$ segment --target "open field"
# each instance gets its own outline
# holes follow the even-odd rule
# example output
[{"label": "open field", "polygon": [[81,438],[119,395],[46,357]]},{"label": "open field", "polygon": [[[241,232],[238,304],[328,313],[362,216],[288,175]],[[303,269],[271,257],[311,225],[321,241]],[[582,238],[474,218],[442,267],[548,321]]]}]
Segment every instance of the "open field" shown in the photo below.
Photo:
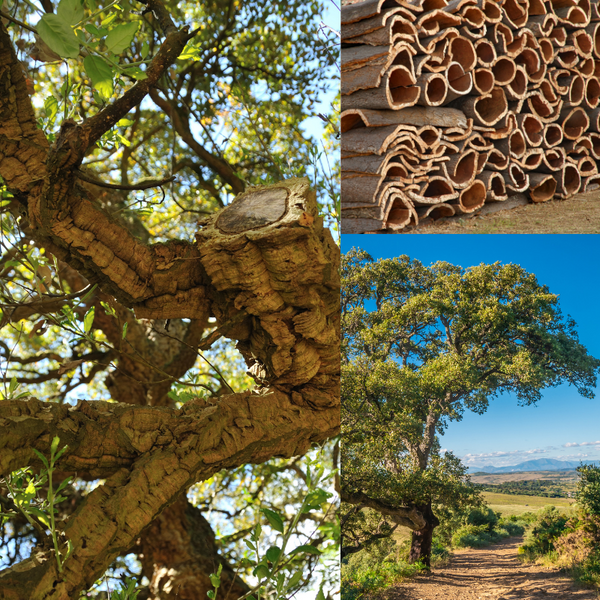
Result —
[{"label": "open field", "polygon": [[536,471],[477,475],[471,475],[471,482],[478,484],[491,484],[495,485],[508,482],[538,480],[550,480],[563,483],[572,482],[578,482],[579,476],[574,469],[569,471]]},{"label": "open field", "polygon": [[504,516],[520,515],[526,512],[536,512],[549,505],[553,505],[560,509],[567,509],[575,501],[565,498],[549,498],[533,496],[514,495],[483,492],[483,497],[492,510],[499,512]]},{"label": "open field", "polygon": [[416,229],[403,231],[401,233],[424,234],[588,234],[600,233],[600,191],[595,191],[577,195],[567,200],[553,200],[539,204],[529,204],[508,210],[504,210],[487,215],[459,218],[454,217],[445,221],[441,220]]}]

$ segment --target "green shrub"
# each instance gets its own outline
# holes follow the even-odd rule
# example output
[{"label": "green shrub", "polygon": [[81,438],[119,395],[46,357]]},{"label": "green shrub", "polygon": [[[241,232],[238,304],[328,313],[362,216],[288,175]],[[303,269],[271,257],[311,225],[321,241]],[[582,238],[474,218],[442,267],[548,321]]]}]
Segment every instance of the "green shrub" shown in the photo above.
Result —
[{"label": "green shrub", "polygon": [[488,524],[475,525],[467,524],[457,530],[452,537],[452,545],[459,548],[466,547],[480,548],[502,540],[502,537],[496,530],[488,531]]},{"label": "green shrub", "polygon": [[410,565],[402,561],[394,562],[383,562],[368,551],[363,550],[350,556],[348,560],[342,565],[341,590],[341,600],[357,600],[374,592],[383,590],[394,585],[403,579],[414,575],[424,568],[422,564],[418,563]]},{"label": "green shrub", "polygon": [[467,519],[467,524],[479,526],[485,525],[488,531],[490,532],[494,530],[499,520],[500,513],[496,513],[488,507],[483,507],[485,508],[471,510]]},{"label": "green shrub", "polygon": [[526,521],[521,521],[517,520],[513,515],[511,518],[507,519],[503,518],[498,521],[498,527],[508,532],[508,536],[518,536],[523,535],[528,524]]},{"label": "green shrub", "polygon": [[545,555],[554,550],[554,542],[564,531],[568,519],[564,514],[560,513],[556,507],[552,506],[547,506],[537,514],[537,519],[528,533],[524,544],[520,547],[519,552],[523,554],[529,559],[534,559],[537,557]]}]

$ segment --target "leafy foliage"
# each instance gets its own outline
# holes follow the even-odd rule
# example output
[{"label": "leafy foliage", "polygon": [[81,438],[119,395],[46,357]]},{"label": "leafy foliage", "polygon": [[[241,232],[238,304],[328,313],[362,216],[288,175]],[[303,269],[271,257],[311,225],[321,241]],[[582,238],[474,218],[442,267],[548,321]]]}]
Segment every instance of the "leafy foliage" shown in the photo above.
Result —
[{"label": "leafy foliage", "polygon": [[342,270],[342,425],[344,432],[342,489],[350,493],[357,492],[408,509],[430,503],[456,509],[478,504],[478,494],[467,478],[465,467],[449,452],[441,453],[438,438],[451,420],[460,420],[467,409],[482,414],[491,400],[504,393],[513,393],[521,404],[533,404],[541,398],[543,389],[567,382],[575,386],[581,395],[592,398],[600,363],[579,343],[573,320],[562,316],[556,296],[518,265],[484,264],[466,269],[440,261],[428,267],[406,256],[374,262],[365,251],[353,249],[343,257]]},{"label": "leafy foliage", "polygon": [[[339,106],[336,102],[338,50],[330,44],[335,36],[324,36],[320,18],[326,6],[322,1],[270,3],[210,0],[203,3],[166,1],[164,5],[177,29],[187,26],[194,33],[184,51],[145,98],[88,150],[81,170],[94,182],[135,188],[134,183],[176,175],[176,181],[149,189],[117,190],[81,181],[88,196],[116,223],[147,244],[193,238],[200,219],[222,208],[249,185],[271,182],[292,175],[308,175],[315,185],[326,224],[339,230],[338,147]],[[190,401],[248,389],[253,383],[233,342],[223,340],[212,320],[200,327],[187,319],[144,321],[96,287],[29,237],[27,211],[1,181],[0,349],[3,401],[31,395],[60,403],[75,404],[79,398],[178,407]],[[331,497],[332,444],[310,456],[232,469],[193,487],[187,496],[210,518],[221,557],[233,563],[243,577],[290,595],[304,589],[328,595],[338,584],[332,569],[339,533]],[[8,1],[3,8],[11,18],[7,25],[27,80],[39,127],[53,143],[64,129],[90,119],[147,78],[149,64],[163,48],[167,31],[156,14],[134,1],[44,0],[40,5]],[[1,524],[3,567],[23,560],[43,536],[34,523],[47,513],[47,527],[59,532],[61,520],[72,515],[80,500],[103,481],[74,480],[66,491],[51,482],[56,454],[39,474],[30,468],[14,475],[13,489],[25,513],[13,511]],[[136,552],[121,555],[88,594],[94,598],[109,590],[113,597],[132,598],[149,583]],[[310,133],[306,122],[324,111],[327,123],[322,132]],[[188,367],[180,367],[185,349],[193,351]],[[9,496],[10,478],[0,486],[0,497]],[[211,336],[213,341],[199,352],[198,344]],[[245,540],[255,544],[254,564]],[[58,561],[69,552],[59,544]],[[287,537],[288,550],[279,538],[281,532]],[[270,548],[282,548],[280,559]],[[258,519],[263,532],[255,533]]]}]

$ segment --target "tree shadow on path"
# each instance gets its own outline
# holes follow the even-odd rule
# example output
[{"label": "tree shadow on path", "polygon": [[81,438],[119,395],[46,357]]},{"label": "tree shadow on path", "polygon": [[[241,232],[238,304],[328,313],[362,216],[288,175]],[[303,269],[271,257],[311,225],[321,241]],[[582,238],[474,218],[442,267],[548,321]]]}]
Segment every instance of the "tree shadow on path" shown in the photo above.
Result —
[{"label": "tree shadow on path", "polygon": [[483,549],[468,549],[456,551],[449,564],[433,571],[432,573],[419,575],[409,582],[389,589],[386,593],[386,600],[585,600],[596,600],[600,597],[597,591],[579,587],[557,569],[522,563],[517,556],[517,550],[523,538],[510,538],[499,543]]}]

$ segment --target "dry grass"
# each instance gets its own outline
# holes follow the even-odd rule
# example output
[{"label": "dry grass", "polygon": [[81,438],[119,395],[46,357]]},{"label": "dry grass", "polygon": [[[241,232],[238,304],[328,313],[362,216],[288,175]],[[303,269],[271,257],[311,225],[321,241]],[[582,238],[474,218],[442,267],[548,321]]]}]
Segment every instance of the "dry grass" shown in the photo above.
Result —
[{"label": "dry grass", "polygon": [[470,218],[451,219],[444,222],[436,222],[405,233],[442,234],[600,234],[600,191],[595,191],[577,195],[567,200],[554,200],[540,204],[531,204],[487,215]]},{"label": "dry grass", "polygon": [[476,475],[471,475],[471,482],[479,484],[500,484],[508,482],[538,480],[547,480],[556,481],[562,483],[567,483],[579,481],[579,474],[574,470],[568,471],[536,471],[492,474]]},{"label": "dry grass", "polygon": [[526,512],[536,512],[549,505],[555,506],[559,509],[568,510],[574,500],[563,498],[551,498],[530,496],[501,494],[495,493],[483,492],[484,499],[490,508],[495,511],[500,513],[504,516],[520,515]]}]

